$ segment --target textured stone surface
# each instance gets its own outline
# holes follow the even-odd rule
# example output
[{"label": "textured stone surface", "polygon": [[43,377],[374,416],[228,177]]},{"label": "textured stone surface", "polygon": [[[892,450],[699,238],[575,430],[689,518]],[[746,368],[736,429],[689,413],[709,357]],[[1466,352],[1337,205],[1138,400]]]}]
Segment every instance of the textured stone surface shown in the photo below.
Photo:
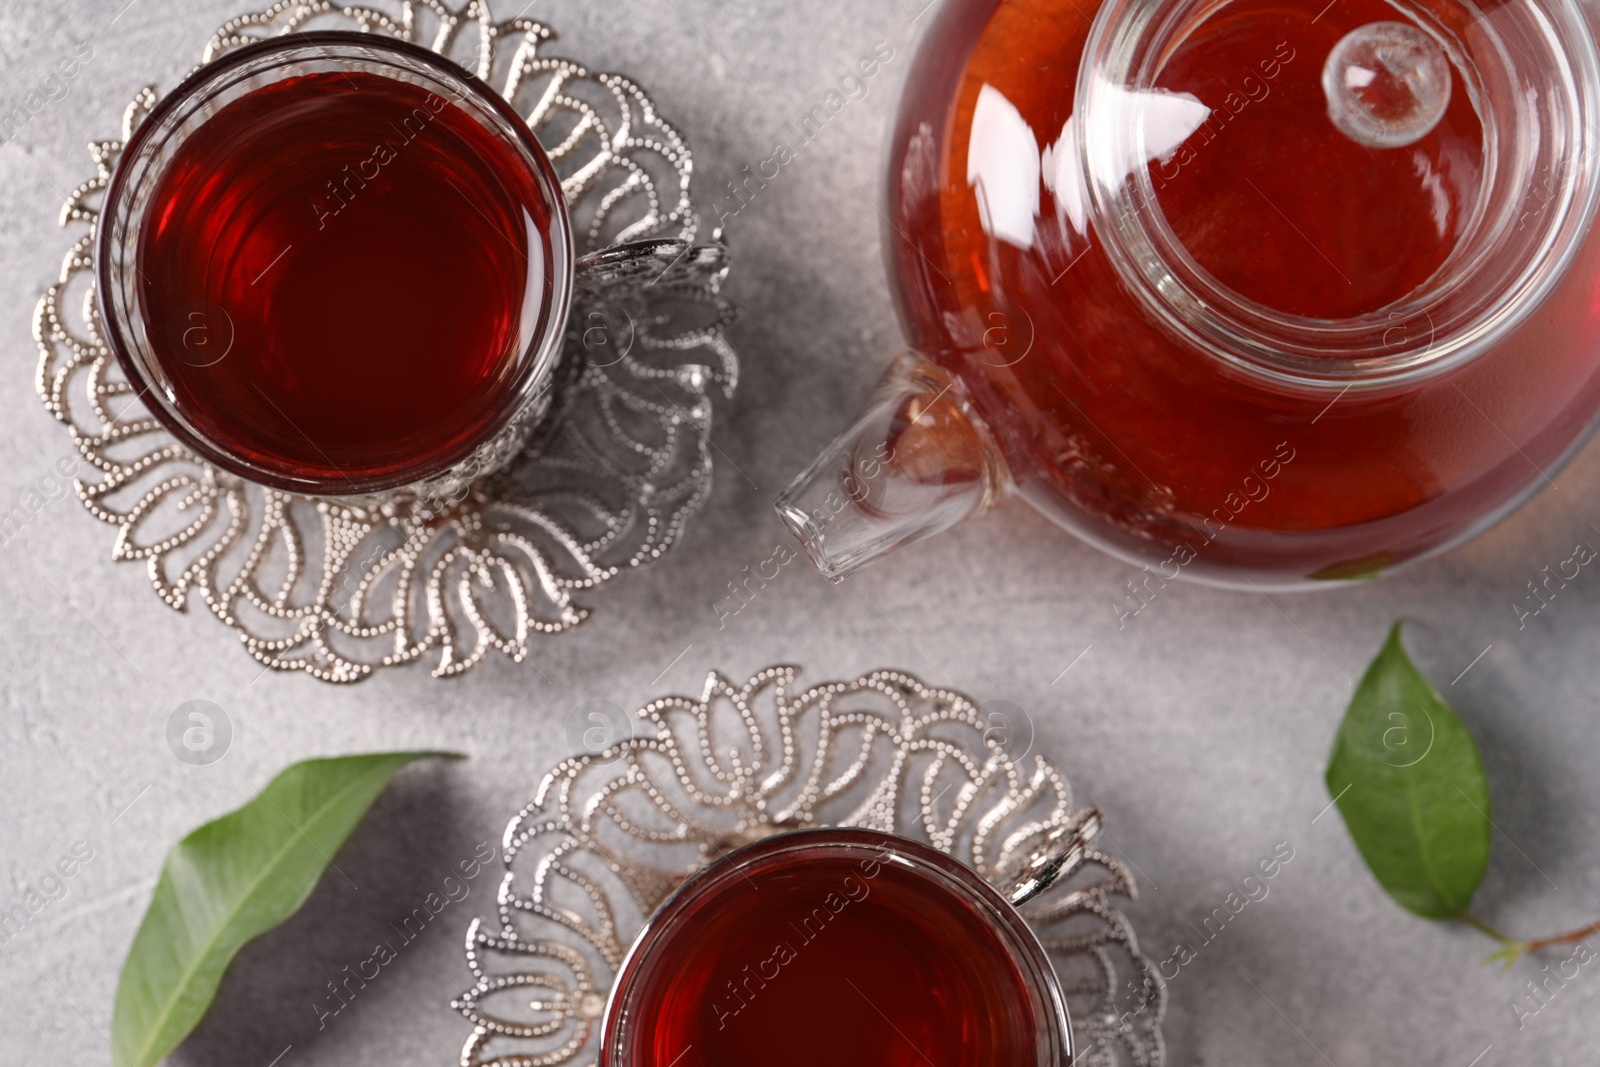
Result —
[{"label": "textured stone surface", "polygon": [[[773,141],[881,39],[897,57],[729,226],[738,262],[729,290],[748,311],[737,331],[746,384],[714,435],[724,456],[715,494],[676,557],[595,597],[596,618],[540,650],[536,669],[497,661],[451,684],[412,669],[343,689],[261,672],[205,613],[175,614],[150,594],[140,567],[110,562],[111,534],[70,501],[52,502],[0,555],[0,907],[10,908],[76,841],[91,841],[95,856],[27,930],[0,949],[0,1061],[104,1064],[117,970],[167,846],[190,827],[244,801],[282,764],[311,755],[407,746],[460,748],[470,763],[408,770],[377,808],[304,912],[244,953],[205,1026],[172,1062],[248,1064],[364,1064],[453,1062],[467,1025],[445,1005],[465,975],[459,946],[469,917],[491,909],[493,888],[483,879],[320,1031],[312,1002],[482,841],[494,839],[546,769],[569,751],[574,708],[594,698],[632,707],[661,692],[694,690],[712,666],[740,679],[769,662],[799,662],[812,682],[891,665],[1031,713],[1040,745],[1107,814],[1109,836],[1145,879],[1133,913],[1147,950],[1165,958],[1279,841],[1297,850],[1266,899],[1247,908],[1172,981],[1168,1036],[1173,1064],[1591,1064],[1600,1027],[1600,974],[1586,969],[1519,1032],[1508,1002],[1538,970],[1526,962],[1510,973],[1480,965],[1490,945],[1473,931],[1430,925],[1399,912],[1370,879],[1328,802],[1320,776],[1348,690],[1395,617],[1407,616],[1417,657],[1481,739],[1497,799],[1495,854],[1478,904],[1489,921],[1529,936],[1570,928],[1600,916],[1600,729],[1592,684],[1600,638],[1600,578],[1586,571],[1521,630],[1512,606],[1541,568],[1567,558],[1577,540],[1600,546],[1600,451],[1588,451],[1531,505],[1470,546],[1378,585],[1274,598],[1175,585],[1123,630],[1110,607],[1130,573],[1013,505],[831,588],[796,562],[720,631],[712,603],[744,566],[767,559],[783,538],[767,502],[863,397],[895,347],[874,206],[882,141],[924,0],[731,5],[705,0],[538,4],[534,12],[562,31],[564,52],[637,76],[693,140],[708,207],[725,178],[771,154]],[[0,3],[0,111],[19,103],[81,39],[95,54],[69,88],[0,148],[1,510],[18,503],[69,445],[35,400],[29,318],[65,247],[55,213],[86,170],[85,141],[114,134],[125,101],[146,81],[170,88],[239,0],[137,0],[110,26],[122,3]],[[223,706],[236,726],[231,751],[210,768],[179,763],[163,739],[169,714],[192,698]]]}]

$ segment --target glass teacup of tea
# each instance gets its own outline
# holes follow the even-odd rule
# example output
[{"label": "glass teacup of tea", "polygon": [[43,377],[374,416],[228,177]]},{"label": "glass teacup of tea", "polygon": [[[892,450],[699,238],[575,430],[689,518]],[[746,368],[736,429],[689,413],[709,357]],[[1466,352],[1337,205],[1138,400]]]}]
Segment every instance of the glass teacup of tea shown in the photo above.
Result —
[{"label": "glass teacup of tea", "polygon": [[573,241],[558,174],[524,121],[502,97],[452,62],[423,47],[370,34],[316,31],[242,47],[197,71],[158,104],[129,140],[110,182],[97,243],[97,288],[107,341],[145,405],[186,447],[226,471],[274,488],[321,496],[364,497],[407,489],[452,491],[512,458],[547,411],[573,286]]},{"label": "glass teacup of tea", "polygon": [[1004,895],[964,864],[926,845],[880,832],[852,829],[806,830],[770,837],[729,854],[688,879],[648,922],[620,968],[606,1011],[600,1067],[742,1067],[757,1063],[780,1067],[914,1067],[932,1062],[945,1067],[1064,1067],[1074,1062],[1070,1024],[1062,991],[1045,951],[1014,906],[1082,858],[1082,840],[1098,826],[1097,815],[1059,851],[1042,850],[1043,868],[1025,869],[1012,892]]}]

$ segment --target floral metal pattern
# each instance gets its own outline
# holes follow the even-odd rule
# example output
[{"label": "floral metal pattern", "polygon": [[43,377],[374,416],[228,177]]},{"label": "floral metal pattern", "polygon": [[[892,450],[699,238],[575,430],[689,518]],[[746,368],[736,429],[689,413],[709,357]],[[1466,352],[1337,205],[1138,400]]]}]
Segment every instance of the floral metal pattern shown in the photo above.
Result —
[{"label": "floral metal pattern", "polygon": [[[1076,825],[1090,809],[1075,806],[1067,780],[1040,757],[1015,762],[972,700],[897,671],[877,671],[854,680],[799,688],[796,667],[775,665],[737,686],[713,671],[698,698],[664,697],[640,709],[633,737],[558,764],[505,829],[498,916],[472,921],[465,950],[475,983],[452,1004],[474,1024],[461,1052],[460,1067],[543,1067],[594,1063],[609,984],[643,921],[689,873],[735,847],[786,830],[833,825],[870,828],[925,840],[1004,887],[1017,866],[1056,828]],[[1120,860],[1092,847],[1079,871],[1021,908],[1049,952],[1069,1002],[1080,1067],[1157,1067],[1165,1061],[1160,1026],[1166,991],[1113,900],[1135,898],[1135,881]]]},{"label": "floral metal pattern", "polygon": [[66,426],[89,471],[75,487],[89,513],[116,528],[112,559],[143,562],[158,596],[181,612],[195,592],[262,665],[335,682],[355,682],[380,667],[432,659],[434,676],[458,675],[497,650],[517,663],[531,655],[535,635],[567,631],[589,616],[580,597],[669,551],[711,489],[711,390],[733,396],[738,363],[724,333],[735,312],[719,292],[728,266],[722,244],[694,245],[697,226],[690,200],[691,154],[683,139],[633,81],[546,54],[552,30],[524,17],[496,23],[481,0],[457,10],[435,0],[358,7],[286,0],[227,22],[205,47],[204,60],[270,35],[336,27],[382,33],[431,46],[495,86],[523,115],[559,169],[582,261],[563,361],[565,374],[553,427],[508,469],[435,501],[315,499],[258,487],[198,460],[141,407],[105,344],[93,291],[92,242],[101,200],[120,149],[158,99],[153,89],[142,90],[124,114],[120,137],[88,146],[96,173],[74,190],[61,210],[62,226],[82,229],[34,313],[38,393],[49,412]]}]

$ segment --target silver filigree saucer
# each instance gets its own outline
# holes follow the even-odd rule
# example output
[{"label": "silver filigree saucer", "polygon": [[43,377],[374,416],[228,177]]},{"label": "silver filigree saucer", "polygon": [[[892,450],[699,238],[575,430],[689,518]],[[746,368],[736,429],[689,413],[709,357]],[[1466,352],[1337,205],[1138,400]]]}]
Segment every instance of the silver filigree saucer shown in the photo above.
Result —
[{"label": "silver filigree saucer", "polygon": [[157,595],[181,612],[193,591],[264,666],[336,682],[356,682],[376,669],[431,658],[435,677],[460,674],[496,650],[519,663],[531,653],[534,635],[563,632],[583,622],[591,610],[576,598],[667,553],[711,490],[712,390],[731,398],[737,383],[737,359],[724,334],[735,313],[720,292],[728,261],[718,238],[696,247],[689,147],[633,81],[544,53],[553,31],[525,17],[495,23],[484,0],[456,9],[435,0],[354,6],[286,0],[231,20],[207,43],[203,61],[271,35],[337,28],[387,34],[432,47],[495,86],[524,116],[561,174],[581,263],[564,360],[566,374],[552,428],[504,472],[460,485],[423,504],[328,501],[266,489],[216,469],[182,446],[139,404],[104,342],[93,293],[92,238],[105,188],[120,149],[158,97],[146,87],[125,112],[120,138],[89,145],[96,173],[72,192],[61,212],[62,226],[85,226],[36,308],[37,390],[48,411],[67,427],[88,470],[74,485],[89,513],[117,529],[112,559],[144,562]]},{"label": "silver filigree saucer", "polygon": [[[795,667],[775,665],[737,687],[713,671],[698,699],[665,696],[638,710],[635,735],[607,748],[567,759],[550,772],[505,830],[497,918],[471,922],[465,951],[475,984],[451,1004],[474,1024],[460,1055],[460,1067],[544,1067],[594,1063],[608,987],[643,920],[693,871],[733,848],[785,830],[834,825],[870,828],[923,840],[964,862],[995,884],[1010,887],[1020,866],[1065,829],[1084,831],[1092,810],[1075,806],[1067,780],[1041,757],[1015,762],[971,699],[892,670],[798,690]],[[1051,957],[1069,1003],[1080,1067],[1161,1067],[1165,1054],[1160,1029],[1165,989],[1112,898],[1134,899],[1135,881],[1121,861],[1091,846],[1075,873],[1020,907]]]}]

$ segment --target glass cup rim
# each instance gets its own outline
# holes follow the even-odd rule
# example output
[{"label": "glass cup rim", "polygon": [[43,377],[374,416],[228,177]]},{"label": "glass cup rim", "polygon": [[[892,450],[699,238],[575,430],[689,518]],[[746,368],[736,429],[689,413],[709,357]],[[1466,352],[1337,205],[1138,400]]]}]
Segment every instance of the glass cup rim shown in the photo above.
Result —
[{"label": "glass cup rim", "polygon": [[[318,30],[273,37],[239,47],[193,71],[147,113],[122,148],[107,185],[93,241],[95,300],[106,343],[139,399],[168,432],[209,464],[268,488],[318,497],[345,498],[392,492],[423,484],[467,462],[518,419],[553,380],[562,350],[575,282],[575,258],[570,216],[559,173],[524,119],[498,91],[446,56],[416,43],[365,31]],[[331,479],[300,477],[257,462],[222,445],[191,424],[144,369],[141,360],[159,361],[136,340],[123,306],[111,298],[118,229],[113,223],[125,210],[132,180],[159,181],[164,165],[151,178],[134,172],[148,161],[142,157],[164,122],[243,66],[276,56],[282,64],[263,67],[263,74],[314,58],[380,58],[385,54],[425,70],[504,122],[489,129],[518,152],[548,201],[551,223],[546,234],[553,282],[536,351],[505,391],[500,411],[478,433],[444,452],[377,475]],[[128,220],[131,228],[142,224],[143,213]]]},{"label": "glass cup rim", "polygon": [[1076,1060],[1070,1016],[1058,977],[1037,934],[1004,895],[968,865],[928,844],[893,833],[854,827],[810,827],[776,833],[731,850],[690,875],[649,915],[619,964],[601,1018],[598,1067],[622,1067],[616,1048],[624,1035],[618,1017],[653,944],[676,924],[681,912],[702,894],[724,881],[739,877],[750,866],[788,853],[831,848],[856,849],[890,846],[899,860],[903,860],[931,883],[941,885],[968,904],[977,904],[990,929],[1000,934],[1019,970],[1047,1008],[1059,1046],[1055,1067],[1072,1067]]}]

